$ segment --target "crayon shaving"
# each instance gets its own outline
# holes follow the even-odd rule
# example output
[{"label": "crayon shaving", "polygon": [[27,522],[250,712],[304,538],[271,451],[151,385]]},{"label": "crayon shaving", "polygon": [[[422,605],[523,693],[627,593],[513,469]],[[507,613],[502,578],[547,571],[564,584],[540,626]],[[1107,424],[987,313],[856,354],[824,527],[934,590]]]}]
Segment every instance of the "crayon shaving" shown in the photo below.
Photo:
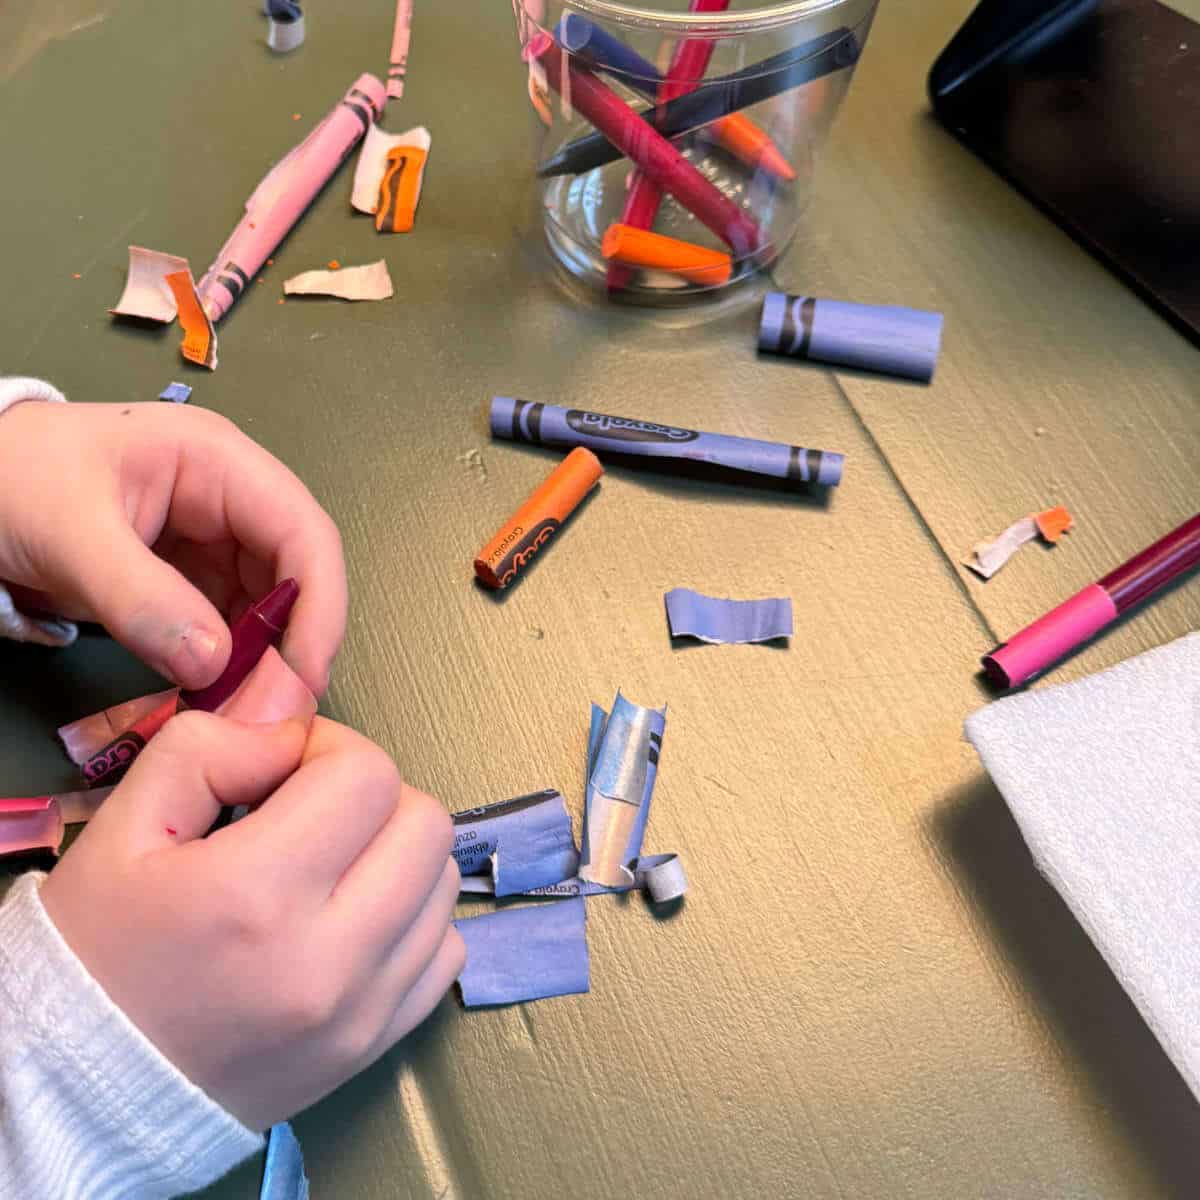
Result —
[{"label": "crayon shaving", "polygon": [[177,300],[166,278],[171,273],[190,271],[188,259],[136,246],[128,246],[129,260],[125,287],[115,307],[109,309],[110,314],[131,317],[168,324],[177,316]]},{"label": "crayon shaving", "polygon": [[380,260],[371,264],[327,270],[314,270],[302,273],[285,281],[283,286],[286,295],[325,295],[349,301],[376,301],[391,298],[395,293],[385,262]]},{"label": "crayon shaving", "polygon": [[[360,212],[378,212],[384,179],[389,173],[400,176],[404,198],[412,216],[421,197],[421,183],[424,178],[425,160],[434,141],[423,124],[401,133],[385,133],[373,124],[362,141],[359,160],[354,169],[354,185],[350,193],[350,206]],[[407,151],[398,170],[388,157],[396,150]],[[396,196],[395,181],[389,184],[389,195]],[[413,168],[404,179],[404,169],[409,162]]]},{"label": "crayon shaving", "polygon": [[507,587],[558,531],[603,474],[603,467],[592,451],[579,447],[574,449],[528,498],[479,553],[474,562],[475,575],[487,587],[498,590]]},{"label": "crayon shaving", "polygon": [[1059,506],[1026,517],[1016,522],[992,540],[979,543],[972,548],[971,556],[962,563],[985,579],[990,579],[1024,545],[1040,537],[1049,544],[1056,544],[1063,534],[1073,527],[1073,518],[1064,507]]},{"label": "crayon shaving", "polygon": [[190,268],[169,274],[165,278],[175,297],[179,319],[184,331],[181,353],[186,360],[215,371],[217,364],[217,338],[210,319],[199,301]]}]

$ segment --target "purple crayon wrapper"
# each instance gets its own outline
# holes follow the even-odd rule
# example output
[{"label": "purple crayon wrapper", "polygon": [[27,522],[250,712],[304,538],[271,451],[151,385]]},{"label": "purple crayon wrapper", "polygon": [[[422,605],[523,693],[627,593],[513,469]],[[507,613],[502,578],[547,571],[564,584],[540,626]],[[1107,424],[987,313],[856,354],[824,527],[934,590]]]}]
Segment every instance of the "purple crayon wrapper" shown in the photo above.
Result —
[{"label": "purple crayon wrapper", "polygon": [[761,351],[865,369],[927,382],[932,378],[940,348],[943,317],[940,313],[889,306],[873,306],[772,292],[765,295],[761,314],[758,347]]},{"label": "purple crayon wrapper", "polygon": [[632,419],[497,396],[490,405],[490,428],[494,437],[537,444],[587,447],[595,452],[685,460],[778,479],[801,490],[810,485],[835,486],[841,482],[844,460],[843,454],[779,443],[706,432]]}]

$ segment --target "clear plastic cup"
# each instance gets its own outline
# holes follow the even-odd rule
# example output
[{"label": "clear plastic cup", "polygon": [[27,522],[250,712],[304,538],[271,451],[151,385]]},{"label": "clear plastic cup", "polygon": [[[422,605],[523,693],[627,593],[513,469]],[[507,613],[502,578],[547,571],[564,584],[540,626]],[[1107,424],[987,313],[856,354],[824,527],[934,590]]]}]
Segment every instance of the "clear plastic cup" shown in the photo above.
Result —
[{"label": "clear plastic cup", "polygon": [[807,0],[754,6],[734,0],[643,0],[640,7],[602,0],[513,0],[535,134],[535,169],[545,238],[553,262],[569,276],[617,299],[662,303],[721,293],[769,267],[795,236],[809,200],[816,162],[866,40],[877,0]]}]

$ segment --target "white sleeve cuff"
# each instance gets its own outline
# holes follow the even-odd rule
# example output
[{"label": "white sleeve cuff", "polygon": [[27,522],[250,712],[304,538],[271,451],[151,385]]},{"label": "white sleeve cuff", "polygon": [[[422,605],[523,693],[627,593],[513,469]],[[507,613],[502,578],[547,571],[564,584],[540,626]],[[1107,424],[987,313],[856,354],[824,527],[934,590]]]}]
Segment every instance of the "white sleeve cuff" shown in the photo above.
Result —
[{"label": "white sleeve cuff", "polygon": [[261,1147],[264,1141],[193,1084],[158,1051],[111,1000],[70,949],[44,910],[38,893],[43,874],[31,871],[16,881],[0,910],[0,1181],[0,1195],[80,1200],[159,1200],[204,1188]]},{"label": "white sleeve cuff", "polygon": [[45,381],[28,377],[0,378],[0,414],[22,401],[31,401],[36,400],[58,402],[66,402],[66,398],[57,388]]}]

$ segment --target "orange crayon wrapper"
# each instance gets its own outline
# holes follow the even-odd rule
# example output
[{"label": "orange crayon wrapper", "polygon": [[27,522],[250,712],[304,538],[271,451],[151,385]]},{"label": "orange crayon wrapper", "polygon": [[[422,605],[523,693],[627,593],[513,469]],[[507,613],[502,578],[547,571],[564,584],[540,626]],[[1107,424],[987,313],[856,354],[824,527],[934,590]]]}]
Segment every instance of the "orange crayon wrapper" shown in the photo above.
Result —
[{"label": "orange crayon wrapper", "polygon": [[486,586],[496,589],[506,588],[554,535],[603,474],[603,467],[595,455],[584,447],[577,447],[560,463],[480,552],[473,563],[476,575]]}]

